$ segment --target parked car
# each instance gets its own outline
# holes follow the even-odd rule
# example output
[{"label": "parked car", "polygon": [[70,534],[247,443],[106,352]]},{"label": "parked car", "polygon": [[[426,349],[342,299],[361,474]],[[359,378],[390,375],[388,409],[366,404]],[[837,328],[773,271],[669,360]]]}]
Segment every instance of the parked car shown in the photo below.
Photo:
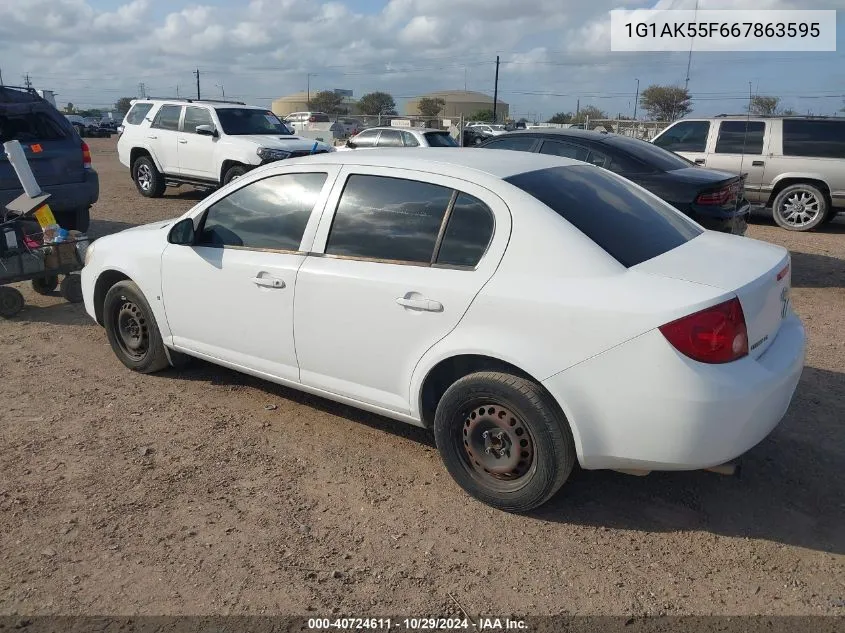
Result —
[{"label": "parked car", "polygon": [[88,124],[85,119],[85,118],[79,115],[69,114],[64,114],[64,116],[73,126],[76,130],[78,135],[82,138],[88,137]]},{"label": "parked car", "polygon": [[746,230],[750,205],[742,195],[742,179],[738,174],[699,168],[694,164],[670,152],[659,148],[647,142],[625,136],[568,128],[564,129],[534,129],[511,133],[487,141],[478,147],[485,149],[508,149],[561,156],[591,163],[622,175],[662,198],[706,228],[743,235]]},{"label": "parked car", "polygon": [[215,188],[242,176],[255,167],[274,161],[310,154],[335,151],[332,146],[320,141],[298,137],[269,110],[236,102],[143,99],[135,101],[124,119],[122,132],[117,144],[119,161],[128,167],[139,192],[146,197],[161,197],[167,186],[179,186],[186,184],[205,189]]},{"label": "parked car", "polygon": [[706,231],[654,195],[604,168],[543,154],[434,148],[340,152],[280,162],[257,169],[208,197],[178,219],[134,228],[96,240],[88,249],[82,279],[86,311],[104,327],[115,354],[130,369],[147,373],[182,364],[192,356],[432,430],[447,470],[466,491],[486,503],[510,511],[526,511],[543,504],[565,482],[576,461],[586,469],[686,470],[725,464],[761,441],[783,417],[801,375],[805,349],[805,331],[790,305],[790,258],[787,249],[767,243]]},{"label": "parked car", "polygon": [[466,127],[463,131],[463,146],[468,147],[477,146],[494,137],[491,133],[486,132],[475,126]]},{"label": "parked car", "polygon": [[372,127],[363,131],[348,140],[345,147],[349,149],[380,147],[458,147],[458,144],[447,131],[431,128]]},{"label": "parked car", "polygon": [[343,118],[338,121],[343,127],[343,135],[352,137],[362,131],[365,127],[362,121],[352,118]]},{"label": "parked car", "polygon": [[[75,128],[55,107],[32,90],[0,86],[0,144],[17,139],[23,147],[34,175],[40,187],[52,196],[48,202],[58,223],[68,230],[87,231],[90,219],[90,208],[99,198],[99,181],[97,172],[93,169],[89,147],[80,137]],[[0,210],[23,192],[19,179],[4,153],[0,149]]]},{"label": "parked car", "polygon": [[284,119],[285,123],[298,133],[305,129],[309,123],[330,123],[331,119],[329,115],[323,112],[308,111],[304,112],[297,112],[287,115]]},{"label": "parked car", "polygon": [[845,119],[817,117],[766,117],[737,115],[685,119],[672,124],[653,139],[655,145],[674,152],[700,165],[734,173],[746,173],[745,194],[752,203],[770,208],[777,225],[792,231],[807,231],[832,220],[845,209]]},{"label": "parked car", "polygon": [[507,131],[504,125],[482,123],[478,123],[468,127],[470,127],[475,131],[482,132],[491,136],[497,136],[503,134]]}]

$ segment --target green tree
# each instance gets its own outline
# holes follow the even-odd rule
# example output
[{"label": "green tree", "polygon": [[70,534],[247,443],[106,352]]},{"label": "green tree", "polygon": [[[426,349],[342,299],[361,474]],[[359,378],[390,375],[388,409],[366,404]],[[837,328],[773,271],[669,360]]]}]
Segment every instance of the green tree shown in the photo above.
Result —
[{"label": "green tree", "polygon": [[362,114],[374,116],[377,115],[395,115],[396,113],[394,98],[388,93],[376,91],[362,96],[358,102],[358,107]]},{"label": "green tree", "polygon": [[441,98],[436,98],[424,97],[419,100],[418,109],[420,113],[423,117],[432,118],[438,117],[445,104],[445,100]]},{"label": "green tree", "polygon": [[751,97],[750,102],[747,108],[750,113],[754,115],[773,115],[778,113],[778,106],[780,101],[779,97],[760,95],[755,95]]},{"label": "green tree", "polygon": [[483,109],[485,110],[480,110],[470,115],[469,120],[473,121],[486,122],[493,122],[494,118],[492,109]]},{"label": "green tree", "polygon": [[561,124],[566,124],[571,122],[573,118],[573,114],[570,112],[558,112],[547,121],[548,123]]},{"label": "green tree", "polygon": [[132,97],[120,97],[116,102],[114,106],[115,110],[120,113],[124,113],[128,112],[131,107]]},{"label": "green tree", "polygon": [[652,119],[663,121],[673,121],[684,116],[692,111],[690,94],[687,89],[674,86],[651,85],[642,92],[640,98],[640,105]]},{"label": "green tree", "polygon": [[342,105],[342,96],[332,91],[320,91],[311,97],[310,102],[310,106],[311,110],[331,114],[340,114],[346,112]]},{"label": "green tree", "polygon": [[73,103],[69,102],[65,105],[64,112],[67,113],[73,113],[75,109]]},{"label": "green tree", "polygon": [[[796,111],[790,108],[786,108],[780,112],[781,115],[786,116],[794,116],[798,114]],[[842,110],[845,111],[845,109]]]},{"label": "green tree", "polygon": [[571,120],[571,122],[583,122],[588,119],[592,121],[605,119],[609,118],[606,112],[593,105],[588,105],[580,109],[580,110]]}]

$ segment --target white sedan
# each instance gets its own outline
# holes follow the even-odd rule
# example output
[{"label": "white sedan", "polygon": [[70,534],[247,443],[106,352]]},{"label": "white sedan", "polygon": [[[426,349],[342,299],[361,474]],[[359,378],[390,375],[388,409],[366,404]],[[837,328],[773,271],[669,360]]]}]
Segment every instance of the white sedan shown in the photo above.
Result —
[{"label": "white sedan", "polygon": [[447,470],[467,492],[486,503],[511,511],[526,511],[546,502],[565,482],[577,460],[583,468],[637,471],[701,469],[730,462],[766,437],[784,416],[802,373],[806,333],[790,304],[790,259],[787,250],[761,241],[706,231],[649,192],[602,168],[549,155],[470,149],[378,150],[334,153],[271,163],[218,190],[178,219],[137,227],[95,241],[87,252],[82,278],[86,311],[104,327],[117,358],[134,371],[155,372],[192,356],[432,430]]}]

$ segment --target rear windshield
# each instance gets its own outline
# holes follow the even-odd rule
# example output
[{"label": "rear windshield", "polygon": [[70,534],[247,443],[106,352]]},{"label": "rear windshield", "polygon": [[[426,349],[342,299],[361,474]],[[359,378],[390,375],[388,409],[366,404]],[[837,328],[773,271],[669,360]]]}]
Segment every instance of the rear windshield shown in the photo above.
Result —
[{"label": "rear windshield", "polygon": [[609,136],[603,141],[607,144],[626,152],[655,169],[662,171],[670,171],[688,168],[696,164],[670,151],[648,142],[623,136]]},{"label": "rear windshield", "polygon": [[321,113],[313,113],[309,118],[309,122],[330,122],[330,118],[327,114]]},{"label": "rear windshield", "polygon": [[456,141],[448,134],[450,133],[443,131],[445,132],[426,132],[424,135],[430,147],[457,147],[458,145]]},{"label": "rear windshield", "polygon": [[514,175],[505,180],[539,200],[573,225],[623,265],[631,267],[670,251],[701,234],[702,230],[668,205],[646,192],[640,190],[624,179],[604,169],[584,165],[556,167]]},{"label": "rear windshield", "polygon": [[47,114],[42,112],[30,112],[17,114],[0,114],[0,143],[15,140],[22,142],[59,140],[67,138],[68,133],[60,124]]},{"label": "rear windshield", "polygon": [[129,124],[136,125],[140,124],[142,122],[153,106],[153,103],[135,103],[126,116],[125,122]]}]

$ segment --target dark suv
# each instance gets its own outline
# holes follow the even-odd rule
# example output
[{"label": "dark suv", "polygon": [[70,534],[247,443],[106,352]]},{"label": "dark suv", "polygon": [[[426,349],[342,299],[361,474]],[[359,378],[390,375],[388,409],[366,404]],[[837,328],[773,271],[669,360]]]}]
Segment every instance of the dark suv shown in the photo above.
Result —
[{"label": "dark suv", "polygon": [[[92,167],[89,147],[79,136],[72,124],[51,105],[33,90],[0,86],[0,144],[16,139],[21,143],[37,182],[45,192],[51,194],[49,204],[60,226],[70,230],[87,231],[90,219],[90,208],[99,198],[99,182],[97,173]],[[15,172],[4,152],[0,151],[0,209],[23,192]]]}]

